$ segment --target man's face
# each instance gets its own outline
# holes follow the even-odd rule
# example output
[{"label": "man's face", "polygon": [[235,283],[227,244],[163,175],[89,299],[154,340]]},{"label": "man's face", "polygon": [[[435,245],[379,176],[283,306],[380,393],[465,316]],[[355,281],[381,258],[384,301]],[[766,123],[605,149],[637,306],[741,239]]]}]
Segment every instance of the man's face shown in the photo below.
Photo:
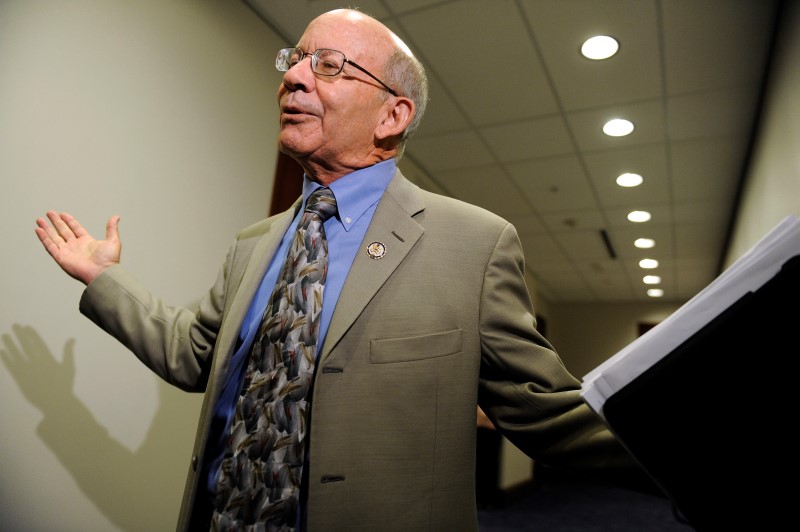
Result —
[{"label": "man's face", "polygon": [[[385,101],[385,91],[373,80],[348,63],[339,75],[331,77],[317,75],[311,71],[311,57],[306,57],[284,74],[284,80],[278,91],[281,130],[279,138],[281,150],[306,164],[336,172],[364,167],[375,162],[369,158],[375,149],[375,129],[380,122]],[[335,49],[379,77],[382,65],[390,53],[390,49],[383,35],[367,24],[356,24],[345,15],[328,13],[312,21],[298,43],[298,47],[309,54],[320,48]]]}]

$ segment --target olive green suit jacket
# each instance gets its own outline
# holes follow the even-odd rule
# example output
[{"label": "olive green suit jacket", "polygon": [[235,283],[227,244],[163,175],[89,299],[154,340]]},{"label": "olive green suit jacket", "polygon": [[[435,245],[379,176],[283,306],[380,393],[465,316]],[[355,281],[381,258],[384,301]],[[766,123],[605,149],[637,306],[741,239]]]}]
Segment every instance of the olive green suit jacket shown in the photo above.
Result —
[{"label": "olive green suit jacket", "polygon": [[[499,217],[475,206],[418,189],[397,172],[382,198],[338,300],[317,364],[310,418],[310,460],[307,515],[309,531],[360,530],[476,530],[475,478],[476,404],[480,404],[501,431],[531,457],[552,465],[590,469],[632,465],[628,456],[579,397],[580,383],[568,373],[548,342],[537,332],[530,297],[525,282],[523,253],[514,227]],[[120,266],[111,267],[88,286],[81,299],[81,311],[133,351],[151,370],[179,388],[206,393],[177,529],[187,528],[202,479],[198,479],[213,410],[223,384],[246,312],[268,266],[300,203],[289,210],[244,229],[235,239],[216,282],[194,311],[170,306],[154,296]],[[386,254],[375,260],[365,250],[371,242],[384,243]]]}]

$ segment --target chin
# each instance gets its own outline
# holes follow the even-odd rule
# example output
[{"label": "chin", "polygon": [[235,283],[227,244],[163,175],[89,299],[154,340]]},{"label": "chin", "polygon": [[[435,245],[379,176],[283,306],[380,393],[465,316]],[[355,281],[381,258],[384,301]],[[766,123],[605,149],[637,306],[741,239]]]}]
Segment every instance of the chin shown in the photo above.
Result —
[{"label": "chin", "polygon": [[297,147],[293,145],[280,142],[278,147],[280,152],[291,157],[295,158],[302,157],[303,151],[298,149]]},{"label": "chin", "polygon": [[311,153],[314,149],[313,142],[310,142],[310,136],[309,132],[305,132],[300,129],[284,127],[281,131],[279,137],[279,147],[282,152],[293,156]]}]

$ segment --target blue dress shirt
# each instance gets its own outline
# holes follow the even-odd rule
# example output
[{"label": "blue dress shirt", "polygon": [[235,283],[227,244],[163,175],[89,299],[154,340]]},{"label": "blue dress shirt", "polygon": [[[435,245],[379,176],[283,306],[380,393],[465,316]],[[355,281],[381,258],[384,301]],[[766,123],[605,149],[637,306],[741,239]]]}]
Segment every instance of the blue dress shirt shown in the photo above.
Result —
[{"label": "blue dress shirt", "polygon": [[[320,320],[317,354],[321,350],[332,315],[351,265],[364,238],[378,203],[396,170],[395,160],[391,159],[369,167],[358,170],[333,182],[329,187],[333,191],[337,204],[338,214],[328,219],[323,225],[329,245],[328,268]],[[220,399],[215,408],[207,453],[207,485],[212,498],[216,490],[217,474],[224,455],[225,442],[241,388],[248,360],[248,355],[273,289],[288,252],[289,246],[309,195],[322,186],[304,176],[303,193],[303,205],[292,222],[274,256],[246,314]]]}]

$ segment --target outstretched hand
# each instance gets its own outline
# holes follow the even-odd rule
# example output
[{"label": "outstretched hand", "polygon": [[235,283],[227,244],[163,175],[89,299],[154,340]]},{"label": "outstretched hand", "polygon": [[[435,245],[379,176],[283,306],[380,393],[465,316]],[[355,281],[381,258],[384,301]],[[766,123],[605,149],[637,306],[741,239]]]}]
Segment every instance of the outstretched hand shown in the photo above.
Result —
[{"label": "outstretched hand", "polygon": [[35,232],[49,254],[67,274],[87,285],[104,270],[120,262],[121,248],[118,229],[120,217],[115,215],[109,219],[106,226],[106,240],[97,240],[91,236],[77,220],[68,213],[58,213],[49,210],[46,215],[50,222],[43,218],[37,218]]}]

